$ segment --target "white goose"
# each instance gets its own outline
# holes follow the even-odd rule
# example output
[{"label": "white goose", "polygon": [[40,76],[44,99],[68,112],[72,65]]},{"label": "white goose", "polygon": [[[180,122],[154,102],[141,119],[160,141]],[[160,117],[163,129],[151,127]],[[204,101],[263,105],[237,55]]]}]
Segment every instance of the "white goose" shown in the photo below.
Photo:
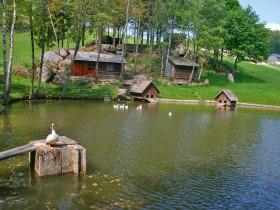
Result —
[{"label": "white goose", "polygon": [[170,112],[168,113],[169,117],[172,117],[172,112]]},{"label": "white goose", "polygon": [[138,110],[142,110],[142,104],[139,105],[139,107],[138,105],[136,109]]},{"label": "white goose", "polygon": [[54,123],[52,123],[51,125],[52,131],[52,133],[48,135],[45,142],[47,143],[45,144],[55,145],[56,143],[59,139],[59,135],[57,134],[56,133],[54,129],[55,127]]}]

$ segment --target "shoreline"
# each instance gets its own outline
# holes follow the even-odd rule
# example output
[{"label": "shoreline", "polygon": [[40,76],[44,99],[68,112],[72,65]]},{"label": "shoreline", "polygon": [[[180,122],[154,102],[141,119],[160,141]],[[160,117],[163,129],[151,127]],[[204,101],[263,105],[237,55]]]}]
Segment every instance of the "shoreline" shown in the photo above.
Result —
[{"label": "shoreline", "polygon": [[[195,104],[200,105],[198,104],[209,105],[214,105],[217,103],[213,100],[188,100],[170,99],[159,99],[158,97],[157,102],[162,103],[174,103],[191,104]],[[238,107],[249,108],[263,109],[276,110],[280,110],[280,106],[268,105],[257,104],[247,103],[242,103],[238,102],[237,105]]]}]

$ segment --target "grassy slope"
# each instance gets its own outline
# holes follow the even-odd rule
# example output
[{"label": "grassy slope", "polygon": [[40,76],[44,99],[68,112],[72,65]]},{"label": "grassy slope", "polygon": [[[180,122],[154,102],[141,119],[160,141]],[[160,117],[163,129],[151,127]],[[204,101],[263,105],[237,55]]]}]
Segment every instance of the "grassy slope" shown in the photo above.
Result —
[{"label": "grassy slope", "polygon": [[[238,63],[238,72],[235,77],[235,83],[232,83],[227,80],[227,75],[223,74],[218,74],[211,71],[208,75],[208,70],[204,69],[202,81],[206,78],[210,81],[210,86],[181,86],[157,82],[157,84],[161,92],[160,96],[161,98],[186,99],[199,99],[212,100],[221,89],[231,89],[237,96],[241,102],[263,104],[280,105],[280,100],[279,96],[280,88],[280,67],[274,65],[274,68],[261,65],[257,65],[246,62]],[[14,65],[25,63],[30,63],[31,57],[30,37],[28,33],[21,33],[15,35],[15,40],[14,57],[15,61]],[[82,88],[72,85],[69,89],[68,93],[70,97],[80,96],[88,98],[92,97],[101,98],[105,92],[114,97],[116,96],[116,88],[112,87],[101,87],[94,85],[87,85]],[[28,96],[30,80],[28,79],[24,79],[13,76],[11,95],[12,98],[24,98]],[[50,95],[59,96],[61,87],[53,86],[49,84],[43,84],[41,92],[42,96]],[[154,70],[156,76],[153,77],[155,78],[159,76],[159,66],[157,68],[153,68],[152,73]],[[36,46],[36,56],[40,57],[40,49]],[[159,65],[161,64],[155,59],[153,65]],[[0,90],[3,90],[3,81],[0,84]],[[92,35],[88,35],[87,40],[91,39]],[[0,80],[4,80],[1,77],[2,70],[0,76]],[[1,42],[0,44],[0,50],[2,50]]]},{"label": "grassy slope", "polygon": [[203,77],[208,79],[210,82],[210,86],[174,86],[160,85],[159,88],[161,91],[161,97],[164,98],[187,99],[199,99],[212,100],[217,94],[220,90],[225,89],[231,89],[239,99],[240,102],[249,103],[263,104],[276,105],[280,105],[280,67],[274,67],[274,68],[261,65],[252,64],[247,62],[243,62],[238,65],[239,72],[235,76],[235,81],[236,82],[232,83],[227,80],[227,75],[223,74],[217,74],[212,73],[208,74],[206,69]]}]

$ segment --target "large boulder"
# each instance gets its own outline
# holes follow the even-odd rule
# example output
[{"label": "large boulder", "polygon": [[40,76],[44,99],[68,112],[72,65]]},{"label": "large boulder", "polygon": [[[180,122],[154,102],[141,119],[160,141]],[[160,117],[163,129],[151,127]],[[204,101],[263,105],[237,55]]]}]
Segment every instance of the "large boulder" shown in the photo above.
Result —
[{"label": "large boulder", "polygon": [[234,82],[234,78],[233,74],[229,73],[228,76],[228,80],[232,82]]},{"label": "large boulder", "polygon": [[60,49],[57,49],[55,53],[58,55],[59,55],[64,58],[65,58],[70,54],[68,49],[62,48],[58,48]]},{"label": "large boulder", "polygon": [[113,45],[107,44],[102,44],[101,47],[102,52],[103,51],[112,52],[112,53],[117,51],[117,50]]},{"label": "large boulder", "polygon": [[47,51],[44,55],[44,60],[43,60],[44,62],[48,60],[57,65],[59,61],[63,60],[63,57],[55,53],[56,52]]},{"label": "large boulder", "polygon": [[86,48],[87,47],[90,47],[95,45],[96,44],[95,40],[92,40],[85,43]]},{"label": "large boulder", "polygon": [[66,74],[71,67],[72,60],[68,59],[67,59],[60,61],[58,64],[58,71],[55,73],[60,74]]},{"label": "large boulder", "polygon": [[[52,68],[51,68],[47,65],[43,65],[42,69],[42,73],[41,82],[45,83],[46,82],[50,81],[53,76],[53,72]],[[39,75],[40,68],[37,68],[37,71]]]},{"label": "large boulder", "polygon": [[30,76],[30,74],[26,67],[19,65],[17,66],[15,66],[14,70],[13,68],[13,73],[18,76],[25,78],[31,77]]},{"label": "large boulder", "polygon": [[184,44],[180,43],[176,48],[174,54],[179,56],[182,57],[186,54],[186,46]]},{"label": "large boulder", "polygon": [[53,81],[52,80],[53,84],[60,85],[64,85],[66,82],[66,76],[64,75],[55,75]]}]

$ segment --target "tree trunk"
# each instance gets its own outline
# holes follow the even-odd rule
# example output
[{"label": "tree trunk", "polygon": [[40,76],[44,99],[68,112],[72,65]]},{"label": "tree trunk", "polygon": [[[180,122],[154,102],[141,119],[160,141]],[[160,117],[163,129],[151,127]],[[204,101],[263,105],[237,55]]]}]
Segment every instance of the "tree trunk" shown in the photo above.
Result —
[{"label": "tree trunk", "polygon": [[[169,38],[167,53],[165,65],[165,71],[167,69],[168,61],[171,48],[171,37],[173,33],[173,30],[171,25],[171,28],[169,30],[169,36],[168,40]],[[170,75],[171,77],[171,73],[170,71]]]},{"label": "tree trunk", "polygon": [[42,11],[43,18],[42,16],[43,23],[42,28],[41,48],[40,66],[38,81],[38,86],[36,88],[34,96],[35,98],[38,94],[40,89],[41,83],[42,73],[43,63],[45,48],[45,43],[46,39],[45,34],[46,24],[45,26],[46,22],[46,14],[45,7],[46,9],[45,1],[41,7]]},{"label": "tree trunk", "polygon": [[14,30],[16,18],[16,0],[13,0],[13,12],[12,23],[10,33],[10,50],[9,61],[7,71],[7,76],[5,82],[5,87],[4,89],[5,91],[3,95],[3,102],[6,106],[8,104],[10,92],[11,83],[12,71],[13,52],[14,36]]},{"label": "tree trunk", "polygon": [[219,69],[221,69],[223,64],[223,60],[224,48],[222,48],[221,53],[221,57],[219,67]]},{"label": "tree trunk", "polygon": [[238,58],[237,55],[235,61],[234,66],[234,70],[233,74],[235,74],[237,70],[237,66]]},{"label": "tree trunk", "polygon": [[115,48],[116,44],[116,30],[117,29],[113,28],[113,45]]},{"label": "tree trunk", "polygon": [[85,46],[85,31],[86,27],[85,26],[87,25],[84,24],[82,28],[82,39],[81,37],[82,41],[81,39],[82,45],[83,46]]},{"label": "tree trunk", "polygon": [[144,33],[142,29],[141,34],[141,47],[143,45]]},{"label": "tree trunk", "polygon": [[[3,25],[2,26],[3,44],[3,61],[4,77],[4,81],[6,81],[7,73],[7,58],[6,41],[7,26],[6,17],[7,19],[6,14],[6,0],[2,0],[3,19],[2,22]],[[5,92],[5,83],[4,85],[3,96]]]},{"label": "tree trunk", "polygon": [[150,58],[149,70],[149,74],[152,68],[152,55],[153,51],[154,37],[154,31],[155,25],[153,21],[152,25],[151,34],[150,38],[151,36],[150,41],[150,50],[149,54]]},{"label": "tree trunk", "polygon": [[[195,67],[193,66],[191,74],[189,77],[189,83],[193,82],[192,81],[194,71]],[[195,62],[197,58],[196,52],[195,55]]]},{"label": "tree trunk", "polygon": [[52,16],[48,5],[46,5],[47,7],[47,11],[48,9],[49,16],[53,30],[55,37],[57,45],[58,50],[59,48],[59,42],[57,34],[55,28],[52,18]]},{"label": "tree trunk", "polygon": [[161,68],[161,74],[160,79],[161,81],[163,77],[164,63],[164,58],[165,52],[164,51],[164,47],[162,44],[161,57],[162,55]]},{"label": "tree trunk", "polygon": [[29,18],[30,28],[29,26],[31,37],[30,35],[31,43],[31,48],[32,52],[31,56],[32,60],[32,66],[31,83],[30,88],[29,99],[34,99],[34,86],[35,70],[35,55],[34,40],[33,29],[32,10],[32,5],[30,5],[29,8]]},{"label": "tree trunk", "polygon": [[140,27],[141,21],[139,20],[141,20],[139,16],[137,31],[136,39],[136,43],[135,58],[135,62],[133,70],[133,75],[135,74],[137,62],[138,55],[139,43],[139,39]]},{"label": "tree trunk", "polygon": [[198,80],[199,82],[202,74],[203,68],[203,64],[205,63],[202,62],[199,74]]},{"label": "tree trunk", "polygon": [[98,53],[96,65],[96,77],[98,76],[99,72],[99,63],[101,50],[102,42],[102,30],[101,26],[98,30],[98,38],[99,36],[98,41]]},{"label": "tree trunk", "polygon": [[118,44],[121,44],[120,35],[120,28],[118,28]]},{"label": "tree trunk", "polygon": [[121,68],[121,72],[120,79],[123,79],[124,73],[124,59],[125,53],[124,55],[125,45],[124,47],[125,43],[124,38],[125,33],[127,33],[128,19],[129,8],[130,0],[127,0],[126,16],[126,21],[125,28],[122,35],[123,42],[122,47],[122,55]]},{"label": "tree trunk", "polygon": [[136,44],[137,36],[136,38],[137,34],[137,23],[135,20],[134,27],[134,41],[133,39],[134,43],[133,48],[133,52],[135,55],[136,48]]}]

